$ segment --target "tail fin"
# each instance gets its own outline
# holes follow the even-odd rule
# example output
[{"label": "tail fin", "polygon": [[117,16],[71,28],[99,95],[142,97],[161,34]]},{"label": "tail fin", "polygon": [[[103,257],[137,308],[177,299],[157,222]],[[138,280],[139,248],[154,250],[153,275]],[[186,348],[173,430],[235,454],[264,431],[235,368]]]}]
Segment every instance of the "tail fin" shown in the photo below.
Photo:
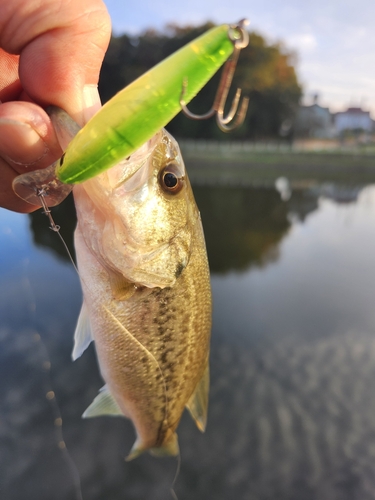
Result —
[{"label": "tail fin", "polygon": [[180,452],[179,451],[178,438],[176,433],[174,432],[171,436],[169,440],[160,447],[151,448],[150,451],[151,454],[158,457],[174,456],[178,456]]},{"label": "tail fin", "polygon": [[178,438],[176,433],[173,433],[169,440],[159,447],[148,448],[144,447],[141,440],[138,437],[129,454],[126,458],[126,461],[130,461],[136,458],[144,452],[149,451],[153,455],[158,457],[177,456],[179,455],[179,451]]}]

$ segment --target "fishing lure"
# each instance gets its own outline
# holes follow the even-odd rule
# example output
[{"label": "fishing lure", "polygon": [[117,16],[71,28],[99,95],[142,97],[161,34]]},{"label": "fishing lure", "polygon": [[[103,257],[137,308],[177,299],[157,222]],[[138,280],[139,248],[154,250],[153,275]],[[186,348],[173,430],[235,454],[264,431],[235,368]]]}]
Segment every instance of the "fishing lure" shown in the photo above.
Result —
[{"label": "fishing lure", "polygon": [[[63,157],[48,168],[20,175],[13,181],[13,189],[17,195],[32,204],[43,206],[54,206],[60,203],[70,192],[75,184],[89,179],[113,166],[133,153],[163,127],[181,110],[192,119],[205,119],[216,114],[218,126],[226,132],[242,123],[247,109],[248,100],[244,98],[237,117],[233,120],[238,108],[241,91],[238,89],[228,115],[224,118],[224,107],[240,50],[248,44],[248,35],[245,29],[246,20],[242,20],[236,25],[223,25],[213,28],[167,58],[133,82],[107,102],[95,116],[80,130],[74,126],[68,131],[67,146]],[[203,116],[193,115],[185,105],[194,97],[230,56],[223,73],[212,109]],[[59,123],[63,115],[54,107],[51,118],[55,128],[66,129],[66,123]],[[45,203],[40,202],[42,196]]]}]

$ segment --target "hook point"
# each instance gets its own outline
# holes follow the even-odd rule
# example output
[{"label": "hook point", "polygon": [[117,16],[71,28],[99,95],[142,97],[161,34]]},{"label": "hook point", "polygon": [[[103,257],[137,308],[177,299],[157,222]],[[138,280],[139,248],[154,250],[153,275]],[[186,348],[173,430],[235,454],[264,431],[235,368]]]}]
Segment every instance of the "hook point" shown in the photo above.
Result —
[{"label": "hook point", "polygon": [[[213,106],[208,112],[202,115],[198,115],[191,112],[187,107],[184,98],[186,94],[187,84],[187,77],[183,78],[182,89],[180,96],[180,105],[184,114],[192,119],[199,120],[203,120],[216,115],[217,124],[221,130],[226,132],[235,128],[242,124],[245,118],[249,100],[248,98],[244,98],[236,118],[235,116],[238,109],[241,94],[241,89],[237,89],[235,96],[232,102],[230,110],[226,117],[224,117],[224,109],[237,63],[240,50],[248,45],[249,39],[249,35],[245,28],[248,23],[248,19],[242,19],[237,25],[233,25],[229,27],[228,35],[234,46],[233,53],[224,66],[218,89],[216,93]],[[240,37],[236,36],[235,32],[240,34]],[[232,125],[226,125],[232,122]]]}]

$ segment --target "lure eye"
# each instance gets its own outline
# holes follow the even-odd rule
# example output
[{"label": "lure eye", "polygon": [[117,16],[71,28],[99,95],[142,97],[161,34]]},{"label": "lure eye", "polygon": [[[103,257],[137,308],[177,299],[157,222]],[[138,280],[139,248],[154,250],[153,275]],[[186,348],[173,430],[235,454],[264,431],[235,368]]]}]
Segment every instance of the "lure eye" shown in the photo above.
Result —
[{"label": "lure eye", "polygon": [[175,164],[169,164],[161,170],[160,175],[160,183],[163,190],[170,193],[175,194],[179,192],[182,188],[184,184],[184,177],[180,167]]}]

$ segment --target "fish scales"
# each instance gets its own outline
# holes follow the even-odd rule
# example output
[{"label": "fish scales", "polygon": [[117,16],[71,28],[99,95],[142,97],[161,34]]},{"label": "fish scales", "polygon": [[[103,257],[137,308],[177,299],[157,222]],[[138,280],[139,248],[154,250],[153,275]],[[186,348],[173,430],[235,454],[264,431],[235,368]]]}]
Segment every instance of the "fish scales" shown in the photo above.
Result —
[{"label": "fish scales", "polygon": [[[208,359],[211,322],[211,298],[208,266],[203,233],[199,214],[177,144],[167,132],[162,131],[126,162],[74,188],[78,219],[75,241],[78,265],[83,290],[85,306],[81,314],[88,315],[91,333],[82,333],[80,326],[88,321],[78,321],[75,351],[81,353],[80,343],[88,345],[87,335],[91,335],[95,343],[100,369],[107,388],[87,410],[86,416],[120,413],[131,418],[137,433],[137,440],[130,455],[132,459],[144,450],[151,450],[158,454],[177,454],[178,448],[175,432],[186,405],[189,409],[199,428],[204,429],[207,409],[208,387]],[[109,398],[115,400],[106,406]]]}]

